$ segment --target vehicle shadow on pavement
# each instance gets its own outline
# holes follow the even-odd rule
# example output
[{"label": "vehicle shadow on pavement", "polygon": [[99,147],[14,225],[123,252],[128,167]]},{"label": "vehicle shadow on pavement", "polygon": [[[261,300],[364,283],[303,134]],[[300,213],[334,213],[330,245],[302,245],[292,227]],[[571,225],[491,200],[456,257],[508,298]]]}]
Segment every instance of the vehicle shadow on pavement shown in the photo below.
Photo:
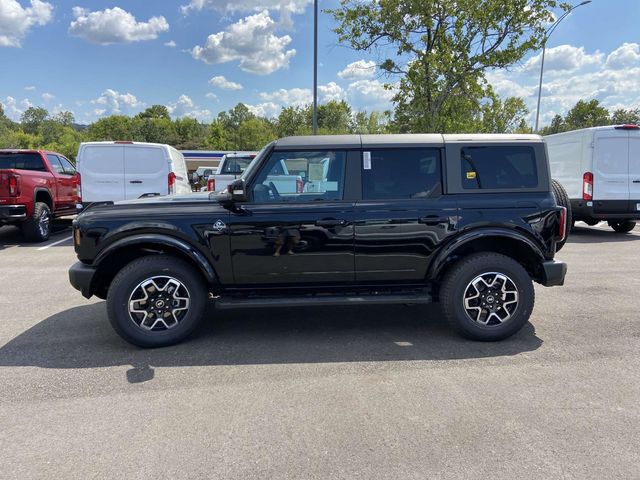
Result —
[{"label": "vehicle shadow on pavement", "polygon": [[73,369],[132,365],[126,377],[133,384],[153,379],[153,367],[310,363],[440,360],[509,356],[535,350],[543,344],[531,324],[527,324],[518,334],[502,342],[490,343],[468,341],[457,336],[444,321],[437,306],[411,306],[335,307],[320,309],[284,309],[225,311],[210,310],[211,317],[184,344],[158,349],[141,349],[130,345],[118,337],[108,323],[104,302],[69,309],[47,318],[0,348],[0,366],[35,366],[44,368]]},{"label": "vehicle shadow on pavement", "polygon": [[[55,220],[52,226],[51,236],[49,240],[40,243],[28,242],[23,237],[20,228],[13,226],[0,226],[0,251],[8,247],[41,247],[51,242],[65,238],[65,235],[71,235],[71,221],[65,220]],[[69,244],[65,242],[64,244],[56,245],[69,247]]]},{"label": "vehicle shadow on pavement", "polygon": [[632,233],[626,234],[618,233],[610,229],[605,229],[587,226],[583,227],[576,226],[570,233],[566,243],[608,243],[619,242],[640,241],[640,235],[633,235],[639,230],[633,230]]}]

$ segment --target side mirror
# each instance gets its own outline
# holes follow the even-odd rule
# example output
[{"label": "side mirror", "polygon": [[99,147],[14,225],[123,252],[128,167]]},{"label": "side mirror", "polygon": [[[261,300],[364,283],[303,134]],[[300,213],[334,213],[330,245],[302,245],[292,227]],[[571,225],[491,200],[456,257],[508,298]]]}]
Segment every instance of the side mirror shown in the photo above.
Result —
[{"label": "side mirror", "polygon": [[244,179],[237,179],[231,183],[228,187],[228,191],[230,196],[231,201],[236,202],[247,202],[248,196],[246,189],[246,184]]}]

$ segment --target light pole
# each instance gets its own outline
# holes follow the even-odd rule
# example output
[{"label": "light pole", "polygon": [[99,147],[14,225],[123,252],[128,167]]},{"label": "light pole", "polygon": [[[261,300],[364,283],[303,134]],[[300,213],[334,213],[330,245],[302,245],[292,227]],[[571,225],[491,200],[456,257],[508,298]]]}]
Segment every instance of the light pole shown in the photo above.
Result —
[{"label": "light pole", "polygon": [[317,135],[317,113],[318,107],[317,84],[318,53],[318,0],[314,0],[314,64],[313,75],[314,75],[313,82],[313,104],[312,127],[312,131],[313,135]]},{"label": "light pole", "polygon": [[541,94],[543,75],[544,64],[547,40],[560,23],[563,20],[574,10],[579,7],[588,4],[593,0],[585,0],[579,4],[572,7],[568,10],[555,21],[549,28],[545,33],[545,36],[543,42],[543,46],[541,62],[540,75],[536,115],[535,126],[534,130],[537,134],[539,125],[539,118],[540,110]]}]

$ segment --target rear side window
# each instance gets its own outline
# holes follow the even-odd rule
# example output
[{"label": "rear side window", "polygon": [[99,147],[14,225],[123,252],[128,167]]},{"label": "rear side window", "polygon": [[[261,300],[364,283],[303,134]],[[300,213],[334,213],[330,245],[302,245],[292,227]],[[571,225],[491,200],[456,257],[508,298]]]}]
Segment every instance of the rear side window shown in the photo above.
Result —
[{"label": "rear side window", "polygon": [[538,177],[535,150],[529,146],[478,146],[476,147],[465,147],[461,149],[461,164],[462,184],[463,188],[468,190],[481,189],[505,189],[534,188],[538,186]]},{"label": "rear side window", "polygon": [[68,175],[75,175],[76,171],[75,167],[66,159],[63,157],[58,157],[61,164],[64,170],[64,173]]},{"label": "rear side window", "polygon": [[65,174],[64,169],[57,156],[52,154],[47,154],[47,159],[49,162],[54,171],[59,174]]},{"label": "rear side window", "polygon": [[0,169],[14,169],[38,171],[45,171],[44,164],[40,155],[36,153],[0,153]]},{"label": "rear side window", "polygon": [[398,199],[412,199],[427,198],[441,193],[440,150],[426,148],[424,149],[392,149],[365,151],[363,155],[362,186],[364,200]]}]

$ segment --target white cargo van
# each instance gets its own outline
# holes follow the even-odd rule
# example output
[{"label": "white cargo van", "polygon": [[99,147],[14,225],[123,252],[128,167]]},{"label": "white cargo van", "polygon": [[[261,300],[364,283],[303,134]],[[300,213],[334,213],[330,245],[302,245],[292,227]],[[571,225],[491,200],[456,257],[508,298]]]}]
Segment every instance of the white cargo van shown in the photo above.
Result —
[{"label": "white cargo van", "polygon": [[77,169],[81,176],[82,204],[86,207],[89,203],[135,199],[145,195],[160,195],[187,194],[191,192],[185,160],[181,153],[170,145],[134,142],[117,142],[89,142],[81,144],[76,161]]},{"label": "white cargo van", "polygon": [[631,231],[640,217],[640,126],[632,125],[595,127],[546,136],[544,139],[547,144],[552,177],[560,182],[566,190],[570,199],[574,221],[583,221],[592,226],[605,219],[616,232],[625,233]]}]

